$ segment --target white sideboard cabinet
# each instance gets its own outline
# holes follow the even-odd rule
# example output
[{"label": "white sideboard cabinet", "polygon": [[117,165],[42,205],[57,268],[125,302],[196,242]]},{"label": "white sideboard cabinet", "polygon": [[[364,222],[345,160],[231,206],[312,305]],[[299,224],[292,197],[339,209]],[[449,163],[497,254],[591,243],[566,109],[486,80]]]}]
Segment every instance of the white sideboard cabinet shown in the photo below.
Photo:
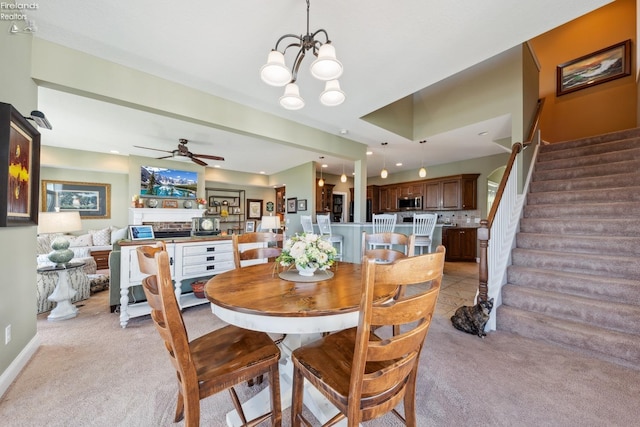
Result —
[{"label": "white sideboard cabinet", "polygon": [[[220,273],[234,269],[232,240],[227,238],[223,239],[207,240],[203,239],[165,242],[170,259],[171,274],[174,281],[176,297],[181,308],[207,303],[208,299],[195,297],[192,292],[182,292],[182,280],[200,278],[208,278]],[[151,310],[146,301],[133,303],[129,302],[129,289],[134,286],[141,286],[143,278],[147,275],[140,273],[136,250],[140,246],[153,244],[153,241],[139,244],[129,244],[121,246],[120,280],[120,326],[125,329],[130,318],[141,316],[149,314]]]}]

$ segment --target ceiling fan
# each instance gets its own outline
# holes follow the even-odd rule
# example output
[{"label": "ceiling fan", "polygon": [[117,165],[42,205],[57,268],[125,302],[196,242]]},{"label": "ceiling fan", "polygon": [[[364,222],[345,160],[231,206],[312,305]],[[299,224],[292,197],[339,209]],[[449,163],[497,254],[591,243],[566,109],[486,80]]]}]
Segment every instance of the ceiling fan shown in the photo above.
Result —
[{"label": "ceiling fan", "polygon": [[191,153],[188,149],[186,145],[189,141],[187,139],[181,138],[178,145],[177,149],[171,151],[147,147],[137,146],[133,146],[135,147],[145,149],[165,152],[170,153],[170,155],[159,157],[157,159],[162,159],[174,157],[186,157],[190,159],[195,163],[202,166],[207,166],[207,163],[199,159],[201,158],[221,161],[225,161],[224,157],[216,156],[212,155],[198,154]]}]

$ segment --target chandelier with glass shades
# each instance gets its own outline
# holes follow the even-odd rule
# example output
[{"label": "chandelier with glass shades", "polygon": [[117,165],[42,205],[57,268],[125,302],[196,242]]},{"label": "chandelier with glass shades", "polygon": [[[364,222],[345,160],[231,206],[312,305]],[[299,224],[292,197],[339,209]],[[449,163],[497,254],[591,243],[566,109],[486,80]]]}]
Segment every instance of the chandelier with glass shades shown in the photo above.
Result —
[{"label": "chandelier with glass shades", "polygon": [[[278,87],[286,86],[284,94],[279,100],[282,107],[291,110],[297,110],[303,108],[305,103],[299,92],[299,88],[296,83],[299,67],[307,51],[311,50],[317,58],[311,65],[310,71],[315,78],[326,82],[324,91],[320,95],[320,102],[327,106],[336,106],[342,104],[345,99],[345,94],[341,89],[337,79],[343,74],[343,66],[336,58],[335,50],[325,29],[320,29],[311,34],[309,30],[309,0],[307,0],[307,31],[305,35],[286,34],[280,37],[276,43],[275,48],[269,53],[267,62],[260,70],[261,79],[267,84]],[[286,66],[284,57],[288,48],[299,48],[291,70]],[[278,50],[280,43],[287,40],[287,44],[282,51]],[[316,39],[320,34],[324,35],[325,41],[324,43]]]}]

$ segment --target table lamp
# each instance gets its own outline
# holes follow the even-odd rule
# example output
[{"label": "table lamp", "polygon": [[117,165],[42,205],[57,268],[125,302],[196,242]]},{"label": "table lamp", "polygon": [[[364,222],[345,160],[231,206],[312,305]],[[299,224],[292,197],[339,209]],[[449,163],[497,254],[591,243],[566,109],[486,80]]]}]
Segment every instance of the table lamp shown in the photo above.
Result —
[{"label": "table lamp", "polygon": [[261,227],[260,225],[261,230],[272,230],[275,234],[280,227],[280,218],[277,216],[262,216],[261,223]]},{"label": "table lamp", "polygon": [[[66,211],[64,212],[40,212],[38,222],[37,234],[66,233],[81,230],[82,226],[80,216],[78,211]],[[63,266],[71,260],[74,256],[73,250],[69,249],[70,242],[63,236],[58,236],[50,243],[53,251],[48,254],[48,259],[59,267]]]}]

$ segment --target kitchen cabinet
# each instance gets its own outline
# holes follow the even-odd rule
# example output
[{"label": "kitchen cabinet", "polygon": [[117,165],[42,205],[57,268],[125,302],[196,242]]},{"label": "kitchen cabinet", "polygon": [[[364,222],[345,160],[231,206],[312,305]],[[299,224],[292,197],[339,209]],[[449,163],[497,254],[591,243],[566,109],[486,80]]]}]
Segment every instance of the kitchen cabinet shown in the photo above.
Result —
[{"label": "kitchen cabinet", "polygon": [[477,228],[446,227],[442,227],[442,244],[446,247],[445,261],[476,261],[477,233]]},{"label": "kitchen cabinet", "polygon": [[[182,282],[187,280],[201,278],[209,278],[215,275],[235,268],[232,241],[227,238],[216,240],[201,240],[170,243],[166,243],[166,249],[169,255],[171,276],[175,283],[175,294],[181,309],[196,305],[208,303],[208,299],[195,297],[192,292],[182,292]],[[120,251],[120,325],[124,328],[131,317],[143,316],[150,313],[151,309],[146,301],[130,303],[129,288],[136,286],[141,286],[142,281],[147,275],[140,272],[137,256],[136,248],[142,245],[148,245],[154,243],[149,241],[141,244],[122,245]]]},{"label": "kitchen cabinet", "polygon": [[392,212],[398,210],[397,205],[397,192],[398,188],[394,186],[386,186],[380,188],[379,193],[379,211],[384,212]]},{"label": "kitchen cabinet", "polygon": [[423,195],[424,184],[422,181],[418,183],[408,183],[401,185],[398,189],[398,198],[404,198],[406,199],[419,197]]},{"label": "kitchen cabinet", "polygon": [[429,210],[468,210],[477,209],[477,179],[480,174],[466,174],[462,175],[454,176],[425,181],[424,189],[425,193],[424,198],[424,209]]},{"label": "kitchen cabinet", "polygon": [[[316,195],[316,213],[331,213],[333,208],[333,192],[334,184],[327,184],[326,181],[322,187],[317,186]],[[316,180],[316,186],[318,181]]]}]

